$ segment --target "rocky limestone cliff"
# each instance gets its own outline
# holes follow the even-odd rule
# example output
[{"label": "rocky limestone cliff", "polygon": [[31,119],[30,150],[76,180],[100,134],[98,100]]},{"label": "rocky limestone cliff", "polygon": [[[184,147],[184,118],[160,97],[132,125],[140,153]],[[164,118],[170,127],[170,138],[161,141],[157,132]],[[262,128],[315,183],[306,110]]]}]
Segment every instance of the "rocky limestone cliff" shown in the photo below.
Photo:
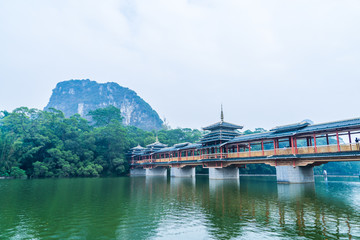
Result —
[{"label": "rocky limestone cliff", "polygon": [[87,114],[90,110],[106,107],[112,105],[120,109],[123,119],[123,124],[135,126],[145,130],[160,129],[163,123],[156,111],[153,110],[150,105],[141,98],[132,90],[122,87],[116,83],[112,82],[102,84],[88,80],[72,80],[59,82],[53,92],[48,104],[44,109],[54,108],[62,111],[68,117],[78,113],[83,117],[90,120]]}]

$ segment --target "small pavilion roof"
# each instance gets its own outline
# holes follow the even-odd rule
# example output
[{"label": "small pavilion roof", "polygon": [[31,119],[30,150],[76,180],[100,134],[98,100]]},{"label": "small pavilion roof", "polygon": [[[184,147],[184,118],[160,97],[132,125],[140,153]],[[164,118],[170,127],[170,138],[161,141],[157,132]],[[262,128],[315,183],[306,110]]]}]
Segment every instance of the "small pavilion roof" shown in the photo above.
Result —
[{"label": "small pavilion roof", "polygon": [[198,148],[202,146],[202,144],[196,143],[192,144],[190,144],[182,148],[181,149],[181,150],[185,150],[189,149]]},{"label": "small pavilion roof", "polygon": [[152,147],[156,146],[163,147],[167,147],[168,145],[158,142],[153,143],[146,146],[148,147]]},{"label": "small pavilion roof", "polygon": [[153,154],[161,153],[166,152],[170,152],[179,150],[173,147],[164,147],[166,148],[159,149],[159,150],[152,153]]},{"label": "small pavilion roof", "polygon": [[158,147],[163,148],[169,146],[165,144],[159,142],[158,137],[156,137],[156,141],[153,143],[146,146],[148,148],[154,147]]},{"label": "small pavilion roof", "polygon": [[175,144],[175,145],[171,147],[163,148],[153,153],[154,154],[166,152],[171,152],[183,150],[192,149],[201,147],[201,144],[196,144],[198,143],[193,144],[191,143],[187,143],[187,145],[180,147],[177,146],[180,144]]},{"label": "small pavilion roof", "polygon": [[131,148],[131,150],[143,150],[146,148],[139,146],[141,145],[137,145],[136,147]]},{"label": "small pavilion roof", "polygon": [[184,143],[179,143],[174,145],[173,147],[176,148],[182,148],[189,145],[190,144],[192,143],[186,142],[182,142]]}]

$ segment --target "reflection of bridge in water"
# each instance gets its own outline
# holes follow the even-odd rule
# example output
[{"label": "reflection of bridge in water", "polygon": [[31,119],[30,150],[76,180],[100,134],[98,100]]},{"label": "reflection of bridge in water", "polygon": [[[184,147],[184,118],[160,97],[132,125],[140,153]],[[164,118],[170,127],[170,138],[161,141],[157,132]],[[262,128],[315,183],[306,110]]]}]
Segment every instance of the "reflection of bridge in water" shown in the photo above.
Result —
[{"label": "reflection of bridge in water", "polygon": [[[206,228],[206,232],[214,239],[230,239],[245,238],[254,239],[270,237],[289,238],[295,238],[302,237],[312,239],[352,239],[360,236],[359,226],[360,220],[359,209],[337,194],[344,191],[349,198],[356,198],[355,193],[350,193],[355,189],[334,189],[335,196],[329,198],[329,192],[325,193],[326,185],[323,181],[317,185],[316,193],[314,183],[298,184],[276,184],[274,177],[243,177],[240,184],[238,180],[214,180],[208,179],[204,176],[199,176],[196,181],[190,178],[173,178],[169,179],[163,178],[132,178],[134,179],[146,181],[146,190],[150,198],[149,203],[144,202],[141,208],[145,209],[143,218],[147,218],[147,214],[152,215],[160,209],[164,212],[162,220],[158,222],[155,228],[165,232],[169,230],[173,223],[174,219],[187,219],[181,224],[177,222],[178,230],[171,230],[172,235],[176,233],[181,236],[191,224],[198,224]],[[132,201],[139,201],[137,195],[132,196],[133,192],[129,192]],[[144,189],[133,189],[134,193]]]},{"label": "reflection of bridge in water", "polygon": [[356,136],[360,133],[360,118],[320,124],[311,124],[305,121],[299,123],[276,127],[267,132],[245,135],[240,134],[237,130],[244,127],[223,121],[223,113],[220,121],[203,129],[209,132],[197,144],[181,143],[170,147],[157,141],[145,148],[138,146],[131,150],[131,175],[166,175],[167,168],[171,168],[171,176],[180,177],[195,177],[195,166],[201,165],[205,168],[209,168],[209,178],[214,179],[224,179],[239,178],[238,167],[244,167],[248,164],[264,163],[276,167],[278,182],[297,183],[314,182],[313,167],[325,163],[333,161],[360,161],[360,151]]}]

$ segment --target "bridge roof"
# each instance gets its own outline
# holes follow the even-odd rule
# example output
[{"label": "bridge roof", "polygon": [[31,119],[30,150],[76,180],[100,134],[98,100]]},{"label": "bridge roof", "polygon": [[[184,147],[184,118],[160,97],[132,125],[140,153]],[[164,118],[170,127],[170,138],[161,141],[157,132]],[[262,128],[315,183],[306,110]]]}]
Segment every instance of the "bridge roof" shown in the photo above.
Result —
[{"label": "bridge roof", "polygon": [[159,150],[152,153],[153,154],[161,153],[166,152],[176,151],[179,149],[172,147],[165,147],[167,148],[163,148]]},{"label": "bridge roof", "polygon": [[299,123],[291,124],[287,125],[279,126],[276,127],[271,129],[270,131],[277,132],[285,132],[294,130],[298,130],[307,126],[311,124],[310,123],[309,121],[303,121]]},{"label": "bridge roof", "polygon": [[345,130],[357,128],[360,130],[360,118],[354,118],[356,119],[351,119],[339,121],[330,122],[326,123],[310,125],[303,129],[299,130],[299,133],[314,132],[328,131]]},{"label": "bridge roof", "polygon": [[170,152],[184,150],[198,148],[202,145],[200,144],[194,143],[196,144],[188,143],[182,143],[184,144],[188,144],[180,147],[177,146],[182,144],[175,144],[174,146],[160,149],[160,150],[154,152],[153,154],[161,153],[166,152]]},{"label": "bridge roof", "polygon": [[352,119],[340,121],[331,122],[311,125],[308,123],[301,122],[301,123],[294,124],[276,127],[267,132],[254,134],[243,135],[236,137],[225,144],[245,142],[270,139],[281,138],[288,137],[296,135],[304,135],[316,133],[334,133],[336,130],[341,131],[355,129],[360,129],[360,118],[355,118],[357,119]]}]

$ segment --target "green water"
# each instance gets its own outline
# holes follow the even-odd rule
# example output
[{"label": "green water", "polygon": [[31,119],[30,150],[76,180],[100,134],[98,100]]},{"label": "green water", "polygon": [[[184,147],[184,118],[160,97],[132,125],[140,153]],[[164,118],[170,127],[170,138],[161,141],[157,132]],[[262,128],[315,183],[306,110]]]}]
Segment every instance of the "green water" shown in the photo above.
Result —
[{"label": "green water", "polygon": [[138,177],[79,179],[0,180],[0,239],[184,239],[188,240],[193,239],[360,239],[360,183],[358,178],[331,178],[326,182],[321,178],[317,178],[315,184],[295,184],[287,185],[277,184],[275,177],[241,177],[240,181],[209,180],[206,176],[197,176],[197,179],[188,179],[153,177]]}]

